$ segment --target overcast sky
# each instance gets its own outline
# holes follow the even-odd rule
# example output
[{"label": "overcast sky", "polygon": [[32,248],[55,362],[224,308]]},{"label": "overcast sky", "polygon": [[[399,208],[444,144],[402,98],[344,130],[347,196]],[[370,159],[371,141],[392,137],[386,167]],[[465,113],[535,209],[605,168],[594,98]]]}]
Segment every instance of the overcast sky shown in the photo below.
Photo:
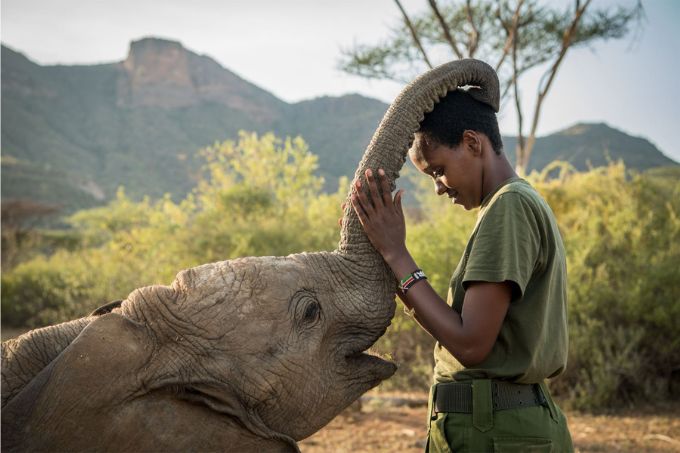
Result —
[{"label": "overcast sky", "polygon": [[[203,1],[167,0],[162,1],[136,0],[1,0],[2,42],[40,64],[86,64],[124,60],[130,41],[147,36],[156,36],[180,41],[189,50],[210,56],[232,71],[289,102],[325,95],[339,95],[356,92],[390,102],[402,88],[398,83],[370,81],[344,74],[336,68],[340,50],[356,43],[375,43],[387,35],[388,28],[401,20],[393,0],[207,0]],[[538,135],[550,133],[580,121],[605,122],[628,133],[649,139],[666,154],[680,161],[680,150],[674,133],[680,126],[680,38],[676,29],[680,21],[680,0],[643,0],[646,13],[644,27],[635,40],[629,37],[619,41],[599,42],[590,49],[575,49],[568,54],[544,106]],[[543,71],[537,70],[527,76],[522,86],[527,117],[533,105],[537,82]],[[505,107],[500,116],[502,133],[516,134],[516,124],[513,110]],[[413,13],[426,8],[427,0],[403,0],[406,10]],[[617,0],[593,0],[593,6],[617,4]],[[618,0],[629,6],[633,0]],[[564,1],[552,0],[561,6]]]}]

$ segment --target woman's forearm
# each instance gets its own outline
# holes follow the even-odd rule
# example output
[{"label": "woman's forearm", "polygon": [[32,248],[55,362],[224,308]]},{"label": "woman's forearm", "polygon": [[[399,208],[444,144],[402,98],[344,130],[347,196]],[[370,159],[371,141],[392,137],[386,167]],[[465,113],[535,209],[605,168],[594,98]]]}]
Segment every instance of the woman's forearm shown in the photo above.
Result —
[{"label": "woman's forearm", "polygon": [[[425,279],[415,283],[404,296],[406,305],[413,310],[417,322],[462,364],[467,367],[473,366],[483,361],[491,351],[499,332],[510,303],[513,288],[509,282],[470,282],[465,292],[463,308],[460,314],[449,306],[434,290]],[[393,256],[387,255],[386,260],[397,277],[402,279],[418,268],[410,253],[406,250]]]},{"label": "woman's forearm", "polygon": [[[469,362],[470,351],[475,345],[471,344],[474,340],[465,329],[460,315],[449,307],[443,299],[438,295],[427,281],[423,280],[418,282],[408,290],[407,294],[402,294],[405,305],[410,309],[414,309],[414,316],[421,326],[460,361],[463,365],[468,366]],[[386,261],[398,279],[403,278],[417,269],[417,265],[407,250],[386,257]]]}]

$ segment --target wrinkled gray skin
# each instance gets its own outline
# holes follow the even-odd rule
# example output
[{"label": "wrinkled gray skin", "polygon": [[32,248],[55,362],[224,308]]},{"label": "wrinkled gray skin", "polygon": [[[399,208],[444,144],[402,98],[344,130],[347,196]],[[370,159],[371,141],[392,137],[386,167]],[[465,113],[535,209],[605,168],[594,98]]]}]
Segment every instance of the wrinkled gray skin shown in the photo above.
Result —
[{"label": "wrinkled gray skin", "polygon": [[[393,316],[396,281],[366,237],[350,206],[346,207],[339,248],[333,252],[295,254],[287,257],[251,257],[208,264],[180,272],[171,286],[154,286],[137,289],[110,313],[88,317],[31,332],[2,344],[2,451],[297,451],[296,441],[313,434],[368,389],[394,374],[395,365],[363,352],[383,334]],[[390,107],[368,148],[354,177],[360,177],[365,169],[382,167],[392,180],[396,179],[420,120],[446,92],[462,85],[478,85],[474,95],[498,110],[498,82],[492,69],[480,61],[464,60],[437,67],[410,84]]]}]

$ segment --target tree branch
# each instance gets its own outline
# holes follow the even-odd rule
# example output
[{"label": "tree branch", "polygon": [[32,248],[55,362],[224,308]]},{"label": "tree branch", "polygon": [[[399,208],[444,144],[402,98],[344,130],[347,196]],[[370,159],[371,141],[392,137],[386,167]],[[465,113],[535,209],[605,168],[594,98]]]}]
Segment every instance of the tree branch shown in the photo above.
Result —
[{"label": "tree branch", "polygon": [[571,44],[581,18],[592,0],[587,0],[581,5],[579,0],[576,0],[576,9],[572,20],[569,26],[563,34],[561,49],[557,57],[546,74],[548,77],[544,84],[545,74],[539,85],[538,95],[535,106],[531,129],[526,144],[525,153],[527,161],[533,148],[541,109],[543,102],[555,78],[557,72]]},{"label": "tree branch", "polygon": [[454,37],[450,33],[449,28],[440,12],[435,0],[428,0],[431,8],[439,23],[442,29],[445,38],[451,47],[454,53],[458,59],[463,59],[464,57],[458,47]]},{"label": "tree branch", "polygon": [[512,83],[514,90],[515,105],[518,121],[518,133],[516,149],[516,166],[520,171],[520,173],[525,173],[528,161],[525,151],[525,147],[523,131],[523,117],[520,97],[518,85],[517,46],[518,47],[519,38],[516,20],[514,24],[512,47],[512,69],[513,67]]},{"label": "tree branch", "polygon": [[399,0],[394,0],[401,12],[403,16],[405,23],[409,29],[412,37],[424,60],[430,69],[434,66],[431,64],[426,52],[421,44],[416,31],[406,12],[402,6]]},{"label": "tree branch", "polygon": [[[459,58],[478,56],[494,63],[501,81],[502,99],[507,100],[514,94],[513,109],[519,104],[528,109],[520,113],[521,130],[530,126],[524,136],[524,165],[529,162],[545,100],[570,48],[587,45],[600,39],[618,39],[626,35],[631,21],[641,16],[641,0],[632,0],[638,2],[635,8],[611,7],[593,11],[592,0],[570,0],[567,8],[557,8],[544,0],[445,0],[452,8],[444,7],[444,1],[428,0],[429,8],[422,14],[408,16],[400,0],[394,0],[403,17],[393,37],[375,46],[360,46],[345,54],[349,57],[341,66],[344,71],[366,77],[402,80],[407,73],[402,65],[422,62],[432,67],[428,53],[440,51],[442,45],[451,49],[451,54]],[[542,65],[545,73],[538,86],[536,100],[532,100],[532,105],[521,104],[522,89],[515,85],[527,71]],[[514,65],[510,62],[514,51]]]},{"label": "tree branch", "polygon": [[519,27],[520,11],[523,4],[524,0],[519,0],[513,15],[512,21],[512,25],[508,26],[504,20],[501,12],[502,4],[499,0],[498,5],[497,16],[507,35],[502,52],[501,56],[494,69],[498,72],[498,71],[504,62],[513,44],[515,34]]},{"label": "tree branch", "polygon": [[511,76],[504,85],[503,90],[502,88],[500,99],[503,100],[506,98],[511,87],[512,87],[513,79]]},{"label": "tree branch", "polygon": [[475,53],[477,49],[479,38],[479,32],[474,22],[472,15],[471,0],[466,0],[466,8],[467,20],[471,27],[469,44],[468,49],[469,58],[473,58]]}]

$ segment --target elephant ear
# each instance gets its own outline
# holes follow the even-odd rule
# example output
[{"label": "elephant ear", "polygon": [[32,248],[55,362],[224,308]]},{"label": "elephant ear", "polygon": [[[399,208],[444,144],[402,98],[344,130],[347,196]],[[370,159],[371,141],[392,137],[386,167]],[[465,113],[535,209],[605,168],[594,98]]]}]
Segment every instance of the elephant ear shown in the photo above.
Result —
[{"label": "elephant ear", "polygon": [[46,404],[52,410],[56,409],[55,404],[67,409],[74,407],[89,408],[102,406],[114,400],[120,400],[139,390],[134,386],[140,380],[132,379],[148,360],[152,351],[150,338],[145,327],[115,313],[108,313],[100,316],[88,324],[76,338],[45,368],[12,399],[3,410],[18,414],[29,415],[40,399],[40,405]]},{"label": "elephant ear", "polygon": [[115,309],[120,307],[124,301],[122,299],[113,301],[101,306],[92,312],[89,316],[100,316],[105,314],[110,313]]}]

